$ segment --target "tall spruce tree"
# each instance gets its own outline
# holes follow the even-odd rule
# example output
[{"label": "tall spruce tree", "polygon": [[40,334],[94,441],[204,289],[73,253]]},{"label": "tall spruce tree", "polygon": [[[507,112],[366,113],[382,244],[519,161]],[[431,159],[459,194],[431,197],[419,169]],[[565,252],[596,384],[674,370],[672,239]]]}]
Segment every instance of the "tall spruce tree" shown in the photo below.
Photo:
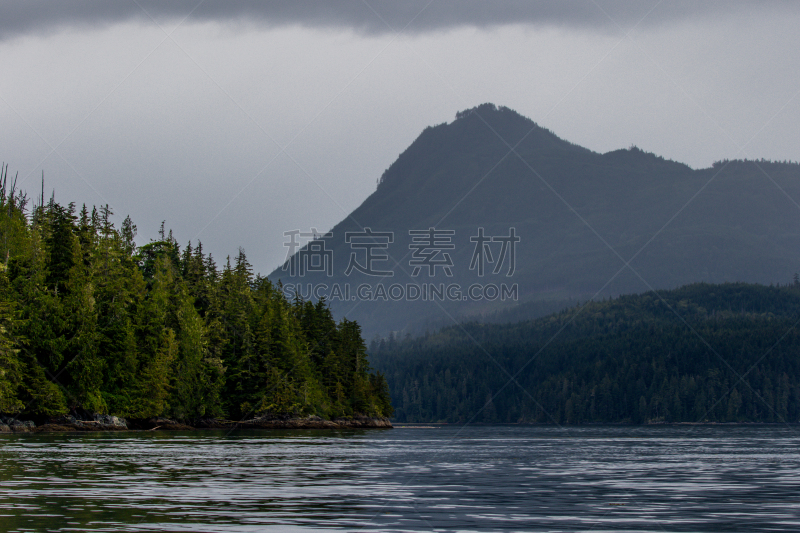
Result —
[{"label": "tall spruce tree", "polygon": [[52,416],[73,410],[113,414],[133,418],[168,416],[188,420],[204,417],[318,414],[329,417],[358,413],[381,416],[391,412],[381,395],[386,383],[380,375],[370,375],[359,327],[351,321],[336,325],[326,303],[291,302],[264,277],[255,276],[243,250],[220,271],[199,242],[180,251],[176,239],[162,227],[157,240],[137,247],[135,223],[127,216],[118,230],[113,224],[114,214],[108,205],[89,210],[85,204],[77,215],[75,205],[61,206],[53,197],[27,212],[27,197],[12,186],[8,189],[7,169],[0,173],[0,413],[25,413]]}]

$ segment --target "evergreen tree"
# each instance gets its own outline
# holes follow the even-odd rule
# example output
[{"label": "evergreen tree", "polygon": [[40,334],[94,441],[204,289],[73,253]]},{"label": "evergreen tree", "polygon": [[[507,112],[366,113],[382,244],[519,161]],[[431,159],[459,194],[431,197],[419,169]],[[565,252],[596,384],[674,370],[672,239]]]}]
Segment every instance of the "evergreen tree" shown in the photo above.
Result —
[{"label": "evergreen tree", "polygon": [[220,272],[211,256],[189,243],[182,252],[162,222],[158,240],[137,247],[135,223],[127,216],[117,230],[109,205],[89,210],[85,204],[77,215],[74,203],[64,207],[53,198],[27,212],[27,197],[8,184],[6,169],[0,170],[0,325],[0,413],[25,413],[52,416],[78,410],[137,418],[168,416],[186,420],[207,417],[368,414],[377,415],[389,412],[387,385],[382,376],[370,376],[358,325],[346,321],[337,327],[326,303],[288,302],[277,286],[254,274],[243,249]]}]

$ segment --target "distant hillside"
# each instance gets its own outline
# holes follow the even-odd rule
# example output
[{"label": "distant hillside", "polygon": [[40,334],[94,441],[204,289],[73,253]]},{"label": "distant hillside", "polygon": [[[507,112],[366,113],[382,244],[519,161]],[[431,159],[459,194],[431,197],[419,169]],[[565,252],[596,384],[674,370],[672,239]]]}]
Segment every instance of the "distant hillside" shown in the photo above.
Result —
[{"label": "distant hillside", "polygon": [[[722,282],[787,283],[800,268],[800,210],[790,198],[800,199],[800,165],[759,161],[727,161],[699,171],[633,147],[600,154],[567,142],[510,109],[486,104],[460,113],[453,122],[426,128],[384,173],[375,192],[323,239],[331,268],[328,272],[291,273],[288,263],[270,275],[271,280],[301,286],[301,293],[308,298],[308,287],[326,286],[316,294],[327,297],[335,315],[360,321],[368,338],[377,333],[421,331],[475,316],[502,313],[521,302],[564,302],[587,299],[601,291],[600,297],[645,291],[649,288],[674,288],[691,282]],[[455,284],[461,290],[440,298],[437,293],[409,299],[407,284],[422,285],[433,283],[436,289]],[[372,263],[371,273],[392,271],[388,277],[366,275],[351,266],[351,258],[366,268],[368,245],[379,245],[368,252],[385,257]],[[510,256],[500,240],[478,242],[481,227],[486,238],[516,236],[514,271],[509,273]],[[432,229],[453,233],[438,235],[438,248],[413,247],[426,237],[408,232]],[[479,277],[475,249],[487,250],[484,275]],[[364,228],[393,236],[352,237],[346,242],[348,232],[364,232]],[[501,288],[503,283],[518,290],[504,299],[489,285]],[[302,262],[313,259],[308,249],[299,251],[293,260]],[[471,284],[480,284],[476,299],[466,294]],[[361,283],[370,287],[359,297],[354,294]],[[394,296],[376,290],[380,284],[386,292],[395,283]],[[342,288],[342,294],[332,294],[334,285]]]},{"label": "distant hillside", "polygon": [[576,307],[536,320],[503,325],[469,324],[451,327],[415,339],[374,341],[370,349],[372,363],[387,376],[397,421],[588,423],[593,422],[796,422],[800,421],[800,285],[780,288],[743,284],[693,284],[676,290],[623,297]]}]

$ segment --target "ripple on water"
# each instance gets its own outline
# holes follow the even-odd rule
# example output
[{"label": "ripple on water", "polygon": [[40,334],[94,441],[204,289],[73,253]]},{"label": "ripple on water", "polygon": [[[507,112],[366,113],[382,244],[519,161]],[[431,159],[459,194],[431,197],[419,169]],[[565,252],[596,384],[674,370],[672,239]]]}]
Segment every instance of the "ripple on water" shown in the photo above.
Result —
[{"label": "ripple on water", "polygon": [[95,434],[91,435],[3,435],[0,440],[0,517],[5,531],[258,531],[270,525],[286,531],[308,531],[323,528],[366,531],[580,531],[797,531],[800,520],[800,434],[792,427],[755,426],[595,427],[572,428],[500,426],[457,428],[407,428],[391,431],[302,432],[272,431]]}]

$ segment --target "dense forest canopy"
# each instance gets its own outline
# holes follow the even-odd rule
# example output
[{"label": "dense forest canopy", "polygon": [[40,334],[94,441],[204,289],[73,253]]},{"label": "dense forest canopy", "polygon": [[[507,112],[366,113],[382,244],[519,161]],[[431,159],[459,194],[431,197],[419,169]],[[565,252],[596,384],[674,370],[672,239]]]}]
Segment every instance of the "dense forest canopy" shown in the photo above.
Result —
[{"label": "dense forest canopy", "polygon": [[472,323],[447,328],[417,338],[376,340],[371,344],[370,353],[375,366],[385,373],[392,392],[397,421],[582,423],[601,422],[798,422],[800,415],[800,279],[790,286],[776,287],[745,284],[694,284],[679,289],[586,303],[540,319],[502,325]]},{"label": "dense forest canopy", "polygon": [[136,227],[129,217],[116,229],[109,206],[94,209],[59,204],[53,199],[31,207],[28,198],[9,183],[7,169],[0,174],[0,413],[54,416],[80,410],[136,418],[164,416],[186,420],[211,417],[243,418],[267,415],[392,416],[386,381],[380,373],[371,373],[359,324],[345,319],[336,323],[325,302],[287,301],[279,287],[253,272],[243,250],[220,269],[199,243],[181,249],[171,233],[161,228],[160,239],[137,248]]}]

